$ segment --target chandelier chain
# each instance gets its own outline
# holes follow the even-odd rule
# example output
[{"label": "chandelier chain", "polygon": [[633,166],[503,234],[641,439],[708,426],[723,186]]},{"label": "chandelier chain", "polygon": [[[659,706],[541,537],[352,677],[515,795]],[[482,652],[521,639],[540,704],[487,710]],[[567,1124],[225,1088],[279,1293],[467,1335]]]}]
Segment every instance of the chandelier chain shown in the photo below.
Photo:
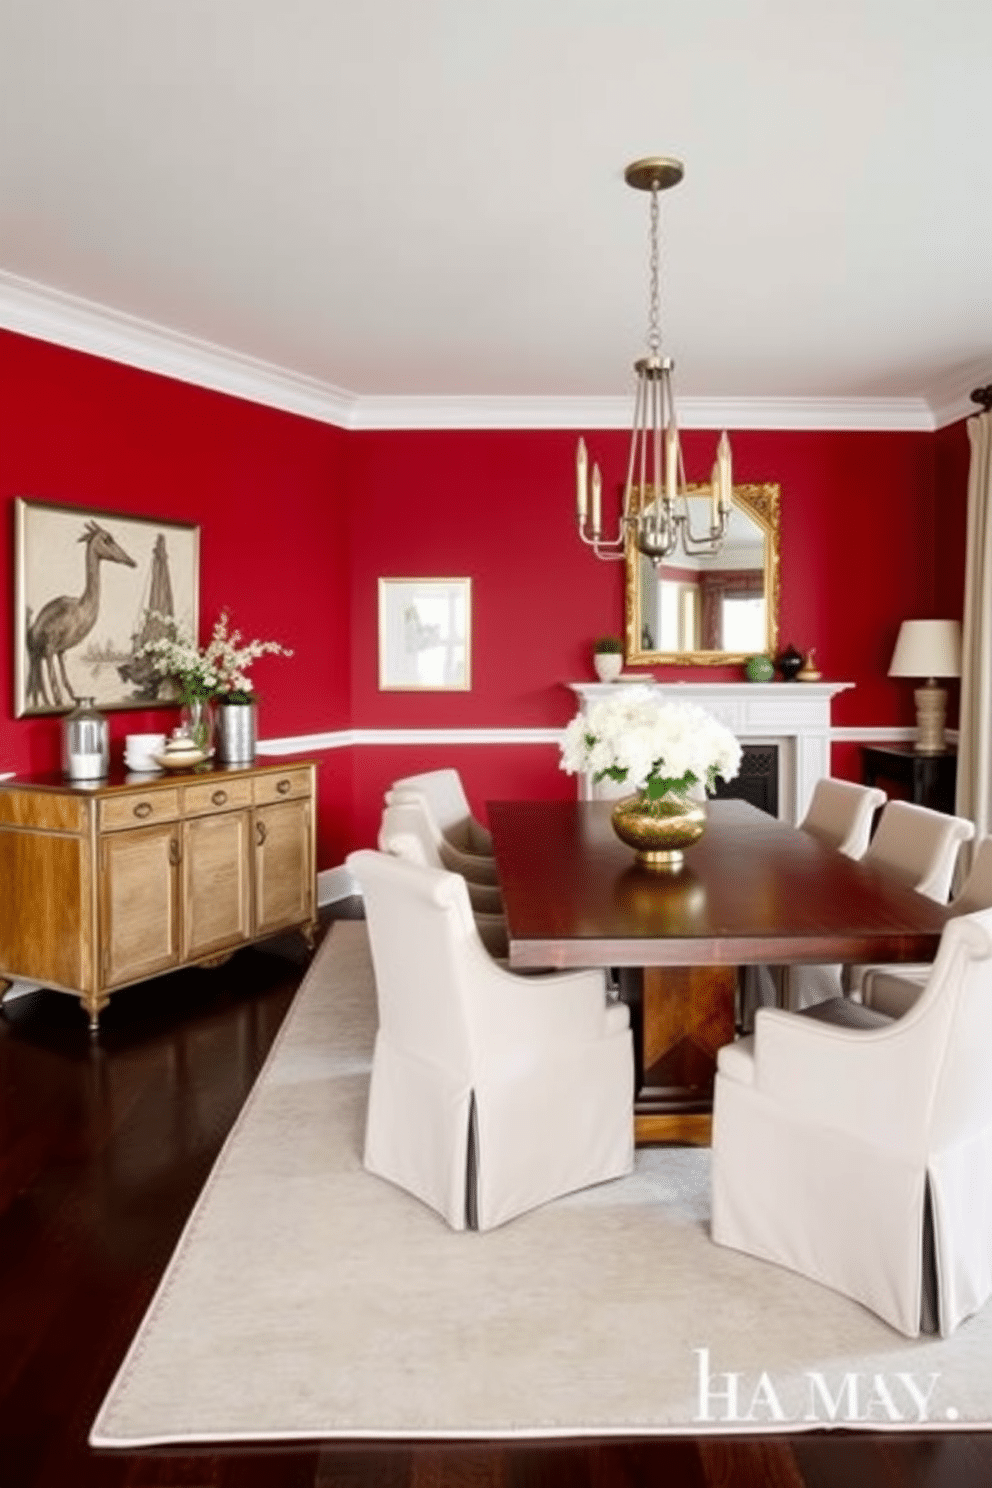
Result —
[{"label": "chandelier chain", "polygon": [[660,291],[659,218],[659,187],[655,180],[651,188],[650,233],[650,256],[649,261],[650,283],[650,292],[649,323],[647,341],[649,355],[655,358],[660,357],[661,334],[660,325]]}]

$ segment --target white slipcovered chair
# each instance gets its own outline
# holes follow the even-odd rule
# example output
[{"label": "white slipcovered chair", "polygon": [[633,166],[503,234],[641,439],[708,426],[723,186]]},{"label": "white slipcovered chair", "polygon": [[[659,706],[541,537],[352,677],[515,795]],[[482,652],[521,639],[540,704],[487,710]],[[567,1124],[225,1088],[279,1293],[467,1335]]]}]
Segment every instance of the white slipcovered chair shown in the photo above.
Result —
[{"label": "white slipcovered chair", "polygon": [[[861,969],[861,996],[864,1004],[891,1017],[901,1017],[917,1000],[931,973],[932,963],[903,964],[868,966]],[[992,907],[992,837],[984,837],[976,848],[968,876],[959,894],[952,899],[951,908],[955,916],[972,913]]]},{"label": "white slipcovered chair", "polygon": [[777,1009],[760,1009],[754,1035],[719,1050],[714,1102],[712,1200],[713,1240],[789,1268],[861,1302],[908,1337],[936,1328],[946,1337],[992,1295],[992,1085],[987,1072],[992,1040],[992,910],[950,920],[928,981],[916,1004],[901,1019],[873,1028],[846,1028]]},{"label": "white slipcovered chair", "polygon": [[[408,802],[386,806],[383,812],[378,837],[378,849],[421,866],[440,870],[446,867],[440,857],[436,837],[430,830],[416,804]],[[501,892],[496,886],[465,881],[478,932],[488,952],[499,959],[506,960],[508,956],[507,930]]]},{"label": "white slipcovered chair", "polygon": [[[403,806],[413,813],[418,813],[421,821],[421,830],[431,841],[438,857],[449,870],[460,873],[471,883],[498,885],[498,875],[495,860],[491,855],[470,851],[459,846],[447,835],[435,811],[433,799],[425,792],[406,787],[405,782],[398,782],[385,795],[386,808]],[[457,776],[455,772],[443,771],[438,774]]]},{"label": "white slipcovered chair", "polygon": [[473,815],[458,771],[452,768],[444,768],[398,779],[392,783],[391,793],[420,795],[428,801],[432,814],[442,833],[453,847],[464,853],[477,856],[492,857],[492,841],[490,833]]},{"label": "white slipcovered chair", "polygon": [[588,970],[523,978],[501,968],[486,954],[477,934],[463,877],[423,867],[367,849],[350,855],[347,862],[363,890],[376,982],[379,1016],[369,1098],[364,1157],[366,1169],[404,1188],[443,1215],[453,1229],[489,1229],[555,1197],[630,1172],[633,1160],[633,1054],[627,1007],[607,1004],[603,972]]},{"label": "white slipcovered chair", "polygon": [[826,777],[817,782],[806,814],[800,825],[803,831],[813,836],[824,845],[855,859],[860,859],[867,849],[875,812],[886,804],[886,793],[877,787],[868,787],[847,781]]},{"label": "white slipcovered chair", "polygon": [[431,867],[460,873],[466,880],[470,900],[475,909],[493,913],[503,911],[502,893],[496,881],[474,879],[453,863],[421,802],[409,797],[394,799],[385,806],[381,818],[378,840],[379,850],[392,852]]},{"label": "white slipcovered chair", "polygon": [[[947,902],[961,844],[974,836],[974,824],[969,820],[899,800],[889,800],[883,809],[877,829],[861,861],[870,864],[916,892],[941,903]],[[790,977],[790,1006],[803,1008],[840,994],[859,993],[862,967],[832,965],[795,966]]]}]

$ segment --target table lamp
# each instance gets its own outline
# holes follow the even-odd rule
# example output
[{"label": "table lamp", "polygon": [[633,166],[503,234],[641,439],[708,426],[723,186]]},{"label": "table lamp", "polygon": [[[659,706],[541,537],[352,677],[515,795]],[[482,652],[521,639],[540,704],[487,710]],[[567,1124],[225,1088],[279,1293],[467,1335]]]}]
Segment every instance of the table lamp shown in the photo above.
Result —
[{"label": "table lamp", "polygon": [[917,736],[914,746],[916,752],[927,754],[942,753],[945,749],[946,689],[937,685],[937,678],[960,677],[961,632],[958,620],[906,620],[901,625],[888,675],[928,679],[914,693],[917,712]]}]

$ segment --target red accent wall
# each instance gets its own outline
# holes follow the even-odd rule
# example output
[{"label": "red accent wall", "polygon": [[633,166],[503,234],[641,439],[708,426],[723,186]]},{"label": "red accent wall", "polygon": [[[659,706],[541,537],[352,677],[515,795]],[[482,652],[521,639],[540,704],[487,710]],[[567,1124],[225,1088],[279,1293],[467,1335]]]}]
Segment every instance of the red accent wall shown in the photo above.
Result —
[{"label": "red accent wall", "polygon": [[[375,542],[356,543],[353,564],[353,715],[367,725],[559,724],[570,716],[571,698],[559,682],[591,676],[591,640],[618,627],[623,605],[623,564],[598,562],[579,542],[574,531],[572,487],[575,435],[561,432],[393,433],[354,434],[350,484],[355,509],[374,516]],[[835,718],[840,724],[912,724],[912,699],[885,675],[901,619],[930,612],[936,601],[934,436],[926,433],[807,433],[742,431],[732,434],[735,479],[741,482],[775,480],[781,484],[781,643],[814,648],[824,676],[857,682],[856,690],[837,699]],[[469,694],[381,694],[376,687],[376,578],[416,574],[471,576],[474,588],[474,686]],[[591,451],[607,469],[623,470],[626,436],[614,431],[586,436]],[[684,436],[687,468],[707,467],[714,436],[692,431]],[[654,676],[700,678],[699,669],[655,668]],[[739,678],[739,669],[713,668],[708,678]]]},{"label": "red accent wall", "polygon": [[[622,626],[623,565],[598,562],[576,539],[573,516],[574,433],[555,431],[349,432],[8,333],[0,333],[0,506],[6,509],[1,570],[12,582],[12,502],[15,495],[201,523],[201,619],[206,632],[223,604],[245,634],[278,639],[295,649],[294,659],[266,658],[257,664],[262,734],[268,737],[352,728],[561,726],[574,703],[563,682],[592,677],[591,641]],[[938,434],[732,432],[735,479],[780,482],[782,489],[782,645],[814,646],[823,675],[857,683],[835,703],[835,722],[852,726],[912,725],[912,690],[885,675],[900,621],[910,616],[961,613],[967,437],[960,424]],[[443,750],[420,745],[332,749],[321,759],[320,867],[334,866],[352,846],[373,842],[384,787],[395,777],[444,762],[457,764],[480,816],[487,796],[570,794],[554,748],[471,745]],[[377,684],[377,581],[379,577],[471,577],[473,584],[473,687],[468,693],[380,693]],[[32,772],[56,766],[58,730],[52,718],[15,720],[12,715],[12,602],[0,614],[0,767]],[[626,435],[620,430],[585,435],[615,491],[626,464]],[[689,473],[710,468],[715,436],[691,430],[683,437]],[[113,714],[113,738],[151,724],[154,715]],[[834,770],[857,776],[854,746],[835,749]],[[707,680],[737,678],[737,670],[707,669]],[[654,674],[699,679],[698,669]]]},{"label": "red accent wall", "polygon": [[[294,659],[261,658],[253,674],[260,696],[260,729],[271,737],[349,726],[350,653],[347,640],[349,524],[341,472],[346,435],[342,430],[32,339],[0,331],[0,568],[8,600],[0,609],[0,768],[29,773],[57,769],[59,729],[54,717],[13,719],[13,500],[17,497],[200,523],[201,633],[207,636],[221,607],[230,606],[233,622],[247,637],[276,638],[294,650]],[[322,854],[339,857],[350,833],[350,805],[335,809],[332,792],[324,792],[321,805]],[[110,713],[111,739],[117,744],[126,732],[161,726],[161,711]],[[339,772],[328,761],[324,771],[335,781]]]}]

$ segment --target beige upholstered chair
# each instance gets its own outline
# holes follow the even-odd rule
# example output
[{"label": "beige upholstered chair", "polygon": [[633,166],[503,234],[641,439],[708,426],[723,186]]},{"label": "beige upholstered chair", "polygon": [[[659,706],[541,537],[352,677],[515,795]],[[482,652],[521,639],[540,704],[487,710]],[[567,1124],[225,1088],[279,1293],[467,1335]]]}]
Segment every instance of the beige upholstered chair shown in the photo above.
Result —
[{"label": "beige upholstered chair", "polygon": [[916,1004],[899,1020],[873,1029],[844,1028],[776,1009],[759,1010],[754,1035],[719,1051],[713,1131],[712,1234],[714,1241],[790,1268],[859,1301],[909,1337],[937,1327],[946,1337],[992,1293],[992,1085],[987,1074],[992,1035],[992,910],[949,921],[930,977]]},{"label": "beige upholstered chair", "polygon": [[[942,903],[947,901],[961,843],[974,836],[974,825],[969,820],[899,800],[887,802],[882,812],[878,827],[862,859],[918,893]],[[790,1006],[802,1008],[836,995],[858,993],[860,983],[861,967],[810,966],[794,968],[790,980]]]},{"label": "beige upholstered chair", "polygon": [[[379,850],[404,859],[420,866],[440,870],[446,867],[440,856],[438,841],[415,802],[408,801],[394,805],[387,805],[383,812],[378,838]],[[505,962],[508,956],[507,930],[500,890],[494,885],[472,883],[466,879],[466,886],[480,938],[490,954]]]},{"label": "beige upholstered chair", "polygon": [[[884,965],[862,968],[861,993],[863,1004],[892,1017],[901,1017],[918,998],[930,975],[932,963]],[[955,916],[992,908],[992,837],[984,837],[976,848],[968,876],[960,892],[952,901],[952,910]]]},{"label": "beige upholstered chair", "polygon": [[[817,782],[806,814],[800,825],[801,830],[814,837],[825,847],[859,860],[867,848],[876,811],[885,805],[887,798],[883,790],[825,776]],[[742,1026],[749,1030],[753,1025],[753,1016],[758,1004],[796,1007],[837,990],[839,974],[836,968],[775,968],[757,967],[745,969],[742,1008]]]},{"label": "beige upholstered chair", "polygon": [[492,856],[492,841],[488,830],[473,816],[458,771],[452,768],[445,768],[399,779],[392,784],[391,792],[422,795],[428,802],[432,813],[442,833],[452,846],[465,853],[481,856]]},{"label": "beige upholstered chair", "polygon": [[366,1126],[365,1167],[402,1187],[439,1212],[454,1229],[489,1229],[555,1197],[629,1172],[633,1161],[633,1053],[627,1008],[607,1003],[603,972],[582,971],[524,978],[498,967],[480,944],[463,877],[372,851],[359,851],[346,860],[363,891],[375,973],[379,1015]]},{"label": "beige upholstered chair", "polygon": [[961,843],[974,837],[974,824],[967,819],[939,812],[903,801],[890,801],[883,810],[877,830],[864,855],[864,861],[878,866],[917,892],[940,903],[947,901]]},{"label": "beige upholstered chair", "polygon": [[[398,782],[385,794],[386,808],[401,806],[419,814],[422,822],[422,830],[434,843],[438,857],[450,871],[461,873],[470,882],[497,885],[498,877],[495,861],[491,854],[472,851],[459,846],[441,825],[444,818],[438,818],[432,797],[422,791],[409,788],[405,782]],[[453,771],[436,772],[442,775],[458,775]],[[414,779],[425,777],[408,777]]]},{"label": "beige upholstered chair", "polygon": [[886,804],[887,796],[882,790],[832,778],[823,778],[817,782],[806,814],[800,825],[802,830],[813,836],[824,845],[855,859],[862,857],[868,845],[875,812]]}]

